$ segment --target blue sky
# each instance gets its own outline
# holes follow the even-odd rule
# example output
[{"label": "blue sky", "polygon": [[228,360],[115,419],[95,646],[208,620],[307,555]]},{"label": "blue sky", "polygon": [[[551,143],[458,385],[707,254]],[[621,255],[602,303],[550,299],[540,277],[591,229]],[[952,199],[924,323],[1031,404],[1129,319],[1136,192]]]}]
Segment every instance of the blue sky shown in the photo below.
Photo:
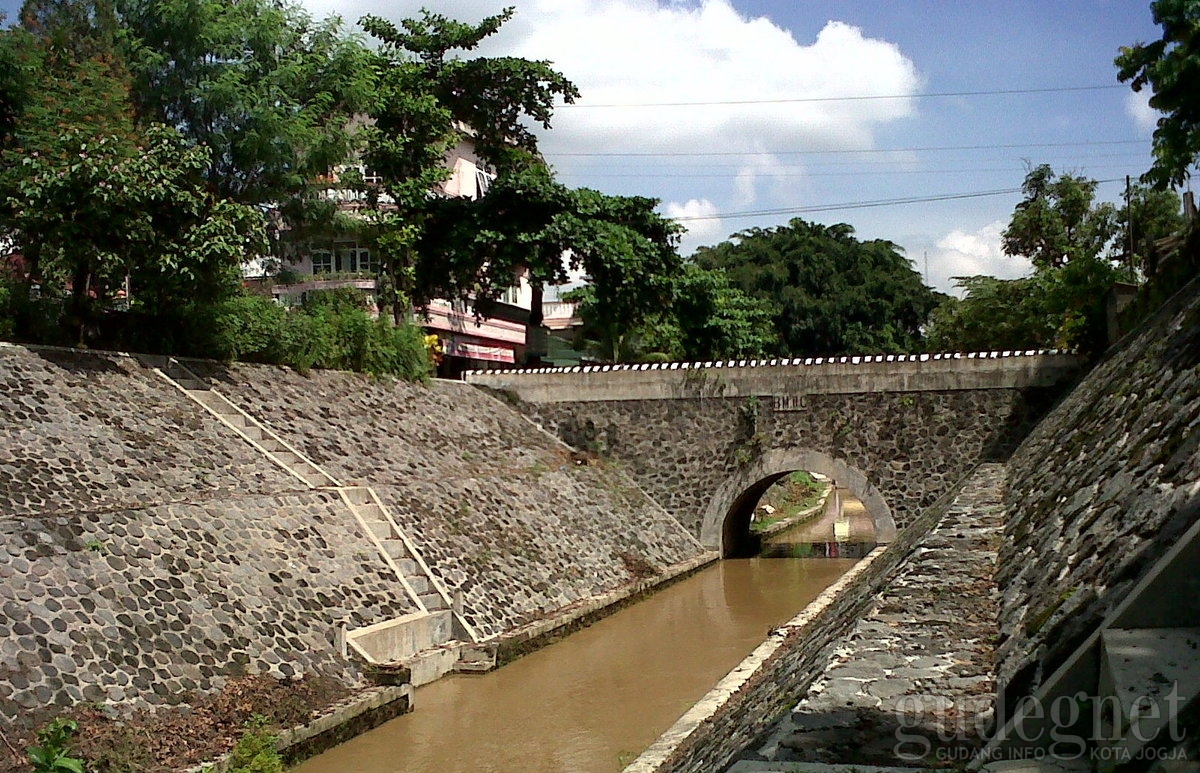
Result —
[{"label": "blue sky", "polygon": [[[1015,193],[863,208],[828,208],[845,204],[988,193],[1019,188],[1027,163],[1044,163],[1104,180],[1122,180],[1148,168],[1153,115],[1116,77],[1112,61],[1120,46],[1158,38],[1147,0],[991,0],[847,0],[424,0],[304,0],[315,14],[337,13],[351,22],[368,12],[398,20],[429,4],[446,15],[471,21],[515,3],[518,15],[482,52],[550,59],[584,92],[579,105],[561,109],[542,143],[546,155],[566,184],[661,198],[665,212],[689,219],[685,250],[718,241],[743,228],[779,226],[791,217],[852,224],[861,238],[884,238],[899,243],[922,272],[928,257],[930,283],[948,291],[952,275],[987,273],[1008,277],[1023,274],[1028,265],[1000,254],[999,235],[1020,197]],[[1101,184],[1101,198],[1119,200],[1124,182]],[[1070,88],[1038,93],[974,93]],[[11,18],[18,4],[0,0]]]}]

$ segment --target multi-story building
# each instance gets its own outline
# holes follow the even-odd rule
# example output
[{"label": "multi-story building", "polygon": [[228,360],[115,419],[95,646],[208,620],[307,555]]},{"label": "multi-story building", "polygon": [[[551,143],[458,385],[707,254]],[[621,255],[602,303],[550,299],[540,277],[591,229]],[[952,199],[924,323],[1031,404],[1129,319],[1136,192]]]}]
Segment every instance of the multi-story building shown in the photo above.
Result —
[{"label": "multi-story building", "polygon": [[[478,318],[470,302],[432,301],[418,318],[426,329],[439,337],[444,355],[438,375],[453,378],[468,369],[483,369],[524,363],[528,333],[527,327],[533,294],[525,275],[514,277],[514,283],[489,310],[490,317]],[[373,297],[378,264],[367,245],[360,243],[355,235],[333,233],[296,243],[292,253],[284,258],[286,282],[272,286],[271,291],[282,304],[298,303],[307,291],[340,287],[355,287]],[[464,139],[447,155],[446,163],[452,172],[435,194],[474,199],[484,195],[495,176],[476,155],[469,139]],[[367,197],[361,185],[347,185],[347,179],[360,180],[367,186],[381,184],[382,180],[367,167],[350,165],[335,170],[325,181],[324,195],[337,202],[339,208],[351,214],[365,208]],[[379,203],[384,206],[390,203],[386,193],[379,192]]]}]

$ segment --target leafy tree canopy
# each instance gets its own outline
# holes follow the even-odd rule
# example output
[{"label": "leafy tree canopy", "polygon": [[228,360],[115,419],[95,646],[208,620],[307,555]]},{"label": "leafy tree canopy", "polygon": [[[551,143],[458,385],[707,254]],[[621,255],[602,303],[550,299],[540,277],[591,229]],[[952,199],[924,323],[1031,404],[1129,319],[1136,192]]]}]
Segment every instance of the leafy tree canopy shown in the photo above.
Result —
[{"label": "leafy tree canopy", "polygon": [[1153,92],[1149,104],[1165,114],[1158,122],[1153,145],[1155,162],[1142,179],[1160,189],[1181,185],[1187,180],[1200,152],[1200,93],[1195,86],[1200,80],[1200,5],[1194,0],[1155,0],[1150,6],[1155,21],[1164,30],[1161,39],[1148,44],[1141,43],[1122,48],[1115,60],[1120,81],[1129,81],[1135,92],[1149,86]]},{"label": "leafy tree canopy", "polygon": [[734,287],[770,306],[777,342],[773,352],[785,357],[917,350],[922,339],[921,329],[942,297],[926,285],[895,244],[881,240],[863,242],[854,237],[854,228],[845,224],[827,226],[794,219],[786,226],[744,231],[717,246],[701,248],[695,256],[699,267],[724,271]]},{"label": "leafy tree canopy", "polygon": [[[367,107],[374,95],[375,72],[370,54],[358,39],[346,34],[336,16],[317,23],[300,5],[284,0],[172,0],[116,0],[123,26],[123,44],[133,81],[133,98],[140,123],[162,122],[178,129],[192,143],[209,147],[213,160],[205,175],[219,195],[244,203],[298,206],[309,183],[353,154],[352,117]],[[287,213],[299,220],[303,213],[292,209]]]},{"label": "leafy tree canopy", "polygon": [[680,227],[655,211],[657,200],[643,197],[612,196],[588,189],[571,189],[556,181],[549,167],[529,157],[526,163],[502,169],[487,195],[476,201],[446,199],[433,206],[419,250],[417,297],[423,299],[474,296],[482,309],[512,283],[517,270],[526,268],[535,289],[566,283],[569,270],[583,272],[589,283],[585,315],[607,359],[616,359],[621,348],[620,340],[670,304],[682,263],[676,249]]},{"label": "leafy tree canopy", "polygon": [[536,137],[524,122],[528,118],[548,128],[555,98],[573,101],[578,93],[574,85],[545,62],[506,57],[467,59],[455,53],[474,50],[482,40],[496,32],[514,14],[511,8],[473,25],[425,11],[420,18],[404,20],[399,26],[373,15],[360,22],[381,44],[373,60],[379,89],[367,134],[366,162],[383,177],[383,186],[390,199],[387,214],[376,216],[375,246],[387,280],[380,296],[382,304],[391,306],[395,315],[427,285],[436,284],[446,275],[463,276],[462,266],[438,267],[432,279],[423,278],[418,268],[418,244],[427,236],[427,222],[439,205],[428,193],[449,176],[443,160],[456,143],[468,137],[481,160],[503,173],[514,167],[528,168],[530,155],[536,152]]},{"label": "leafy tree canopy", "polygon": [[1067,173],[1058,176],[1049,165],[1043,164],[1029,170],[1023,184],[1024,200],[1017,205],[1009,225],[1003,233],[1004,250],[1008,255],[1028,257],[1038,269],[1061,267],[1074,258],[1094,258],[1103,254],[1117,232],[1117,211],[1112,204],[1095,202],[1097,181]]}]

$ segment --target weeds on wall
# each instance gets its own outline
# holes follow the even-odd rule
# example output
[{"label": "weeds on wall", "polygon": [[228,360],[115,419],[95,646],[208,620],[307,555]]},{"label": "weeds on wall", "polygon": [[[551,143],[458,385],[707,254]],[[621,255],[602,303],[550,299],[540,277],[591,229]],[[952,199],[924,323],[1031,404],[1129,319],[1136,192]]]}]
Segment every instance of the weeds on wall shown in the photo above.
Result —
[{"label": "weeds on wall", "polygon": [[283,759],[275,748],[279,739],[266,728],[270,721],[262,715],[254,715],[246,724],[246,730],[231,752],[226,773],[283,773],[284,769]]},{"label": "weeds on wall", "polygon": [[767,437],[760,427],[761,411],[761,402],[758,396],[751,395],[739,408],[739,430],[735,448],[733,453],[734,461],[740,466],[748,465],[762,454],[767,444]]}]

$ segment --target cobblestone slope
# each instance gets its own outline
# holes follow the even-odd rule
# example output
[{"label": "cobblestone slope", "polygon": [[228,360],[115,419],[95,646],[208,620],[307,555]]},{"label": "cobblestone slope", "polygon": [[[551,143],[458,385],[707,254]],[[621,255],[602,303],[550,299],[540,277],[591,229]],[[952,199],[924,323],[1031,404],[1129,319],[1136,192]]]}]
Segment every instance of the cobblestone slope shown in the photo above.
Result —
[{"label": "cobblestone slope", "polygon": [[132,507],[226,496],[232,494],[278,492],[297,488],[298,481],[266,460],[233,433],[208,416],[171,385],[130,357],[0,345],[0,517]]},{"label": "cobblestone slope", "polygon": [[354,519],[334,493],[300,492],[141,508],[0,518],[0,720],[35,725],[59,707],[84,700],[128,706],[182,702],[190,691],[219,689],[228,677],[252,672],[286,678],[316,672],[351,684],[360,677],[355,667],[339,655],[334,636],[337,626],[361,627],[414,611]]},{"label": "cobblestone slope", "polygon": [[413,385],[342,372],[314,372],[306,377],[277,367],[189,365],[241,406],[346,485],[372,485],[451,594],[461,594],[466,619],[485,637],[543,618],[566,605],[612,589],[698,555],[702,548],[670,515],[638,489],[619,469],[578,454],[540,430],[510,406],[475,387],[453,382]]},{"label": "cobblestone slope", "polygon": [[836,646],[822,673],[792,713],[784,717],[769,734],[766,742],[743,754],[743,759],[758,760],[935,767],[968,760],[988,729],[994,703],[993,647],[996,639],[998,594],[994,576],[997,551],[1003,526],[1002,490],[1005,477],[1004,465],[987,463],[972,475],[937,525],[897,569],[875,601],[872,609]]},{"label": "cobblestone slope", "polygon": [[1193,281],[1148,324],[1111,353],[1031,434],[1011,459],[1006,505],[1008,516],[1000,564],[1002,642],[998,649],[1000,681],[1017,697],[1049,675],[1141,576],[1200,515],[1200,281]]}]

